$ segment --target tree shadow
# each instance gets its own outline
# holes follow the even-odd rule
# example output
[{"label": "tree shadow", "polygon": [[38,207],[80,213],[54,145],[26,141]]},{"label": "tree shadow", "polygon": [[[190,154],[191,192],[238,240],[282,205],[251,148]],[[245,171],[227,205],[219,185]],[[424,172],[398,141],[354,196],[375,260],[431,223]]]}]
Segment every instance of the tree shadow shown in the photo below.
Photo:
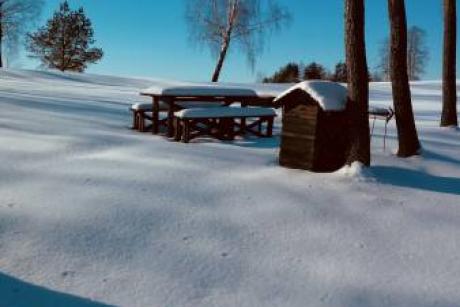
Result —
[{"label": "tree shadow", "polygon": [[436,176],[420,171],[388,166],[376,166],[371,169],[379,182],[391,185],[422,190],[443,193],[456,195],[460,195],[460,178],[450,177],[444,177]]},{"label": "tree shadow", "polygon": [[407,306],[430,307],[447,307],[458,306],[453,302],[448,299],[450,298],[441,298],[428,296],[424,297],[416,294],[410,294],[399,291],[386,291],[362,288],[362,289],[354,288],[345,291],[345,295],[342,299],[342,306],[368,307],[399,306]]},{"label": "tree shadow", "polygon": [[430,150],[424,149],[422,153],[422,156],[425,158],[453,164],[460,166],[460,160],[449,156],[440,154]]},{"label": "tree shadow", "polygon": [[68,294],[55,291],[28,283],[7,275],[0,273],[0,307],[22,307],[37,306],[58,307],[62,306],[71,307],[108,307],[109,305],[93,301]]}]

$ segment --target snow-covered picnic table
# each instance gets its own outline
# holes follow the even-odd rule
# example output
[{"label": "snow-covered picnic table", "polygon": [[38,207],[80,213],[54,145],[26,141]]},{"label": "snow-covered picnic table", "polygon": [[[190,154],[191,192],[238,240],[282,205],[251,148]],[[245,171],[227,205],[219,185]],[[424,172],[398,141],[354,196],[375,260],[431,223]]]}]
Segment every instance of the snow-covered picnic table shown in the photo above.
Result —
[{"label": "snow-covered picnic table", "polygon": [[[200,83],[178,82],[158,82],[141,92],[141,95],[152,97],[152,104],[153,118],[158,118],[158,114],[160,109],[160,100],[168,105],[168,115],[167,120],[168,136],[172,137],[174,133],[173,121],[174,117],[174,113],[177,109],[177,103],[183,101],[219,102],[223,102],[228,105],[237,102],[244,106],[272,106],[274,99],[281,93],[291,86],[291,84],[252,84],[230,83]],[[153,120],[153,133],[159,133],[158,121]]]}]

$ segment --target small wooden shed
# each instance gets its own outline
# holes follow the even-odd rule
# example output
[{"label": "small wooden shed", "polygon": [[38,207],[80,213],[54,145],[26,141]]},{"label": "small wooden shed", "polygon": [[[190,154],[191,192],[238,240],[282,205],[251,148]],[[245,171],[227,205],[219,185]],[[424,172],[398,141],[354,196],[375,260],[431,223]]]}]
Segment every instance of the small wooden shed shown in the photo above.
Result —
[{"label": "small wooden shed", "polygon": [[332,172],[344,167],[348,142],[347,116],[346,114],[347,92],[346,88],[339,84],[326,81],[307,81],[298,84],[285,92],[275,99],[275,104],[283,108],[282,131],[280,154],[279,161],[282,166],[290,168],[303,169],[318,172]]}]

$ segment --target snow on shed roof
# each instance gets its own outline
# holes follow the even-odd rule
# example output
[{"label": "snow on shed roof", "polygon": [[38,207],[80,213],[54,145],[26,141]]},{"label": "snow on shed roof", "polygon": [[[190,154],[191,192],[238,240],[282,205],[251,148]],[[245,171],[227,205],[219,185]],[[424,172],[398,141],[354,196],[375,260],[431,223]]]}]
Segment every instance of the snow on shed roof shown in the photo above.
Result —
[{"label": "snow on shed roof", "polygon": [[327,81],[316,80],[314,81],[305,81],[297,84],[288,89],[279,95],[274,101],[277,102],[284,98],[288,95],[297,90],[301,90],[305,92],[318,102],[321,108],[325,111],[342,111],[345,109],[347,100],[348,93],[345,87],[338,83]]}]

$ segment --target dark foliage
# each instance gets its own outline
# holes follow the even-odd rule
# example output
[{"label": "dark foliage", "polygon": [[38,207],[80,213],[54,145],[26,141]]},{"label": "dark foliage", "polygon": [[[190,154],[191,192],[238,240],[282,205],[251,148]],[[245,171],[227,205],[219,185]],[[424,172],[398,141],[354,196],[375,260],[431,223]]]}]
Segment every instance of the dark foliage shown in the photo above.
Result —
[{"label": "dark foliage", "polygon": [[294,63],[290,63],[285,66],[279,69],[273,76],[262,79],[264,83],[295,83],[299,82],[300,78],[300,69],[298,64]]},{"label": "dark foliage", "polygon": [[98,62],[103,56],[103,49],[91,47],[95,42],[93,37],[94,33],[90,19],[86,17],[83,7],[76,10],[71,10],[67,1],[64,1],[60,6],[59,10],[55,12],[53,17],[48,21],[46,26],[40,28],[37,32],[28,34],[28,42],[27,47],[32,57],[39,59],[45,67],[57,69],[61,71],[71,71],[82,72],[86,69],[88,64],[92,64]]},{"label": "dark foliage", "polygon": [[315,62],[312,62],[305,67],[303,79],[306,80],[318,80],[327,79],[327,73],[325,68],[321,65]]},{"label": "dark foliage", "polygon": [[346,63],[342,62],[340,62],[336,64],[334,72],[331,76],[331,81],[345,83],[347,83],[348,79],[347,74],[347,68]]}]

